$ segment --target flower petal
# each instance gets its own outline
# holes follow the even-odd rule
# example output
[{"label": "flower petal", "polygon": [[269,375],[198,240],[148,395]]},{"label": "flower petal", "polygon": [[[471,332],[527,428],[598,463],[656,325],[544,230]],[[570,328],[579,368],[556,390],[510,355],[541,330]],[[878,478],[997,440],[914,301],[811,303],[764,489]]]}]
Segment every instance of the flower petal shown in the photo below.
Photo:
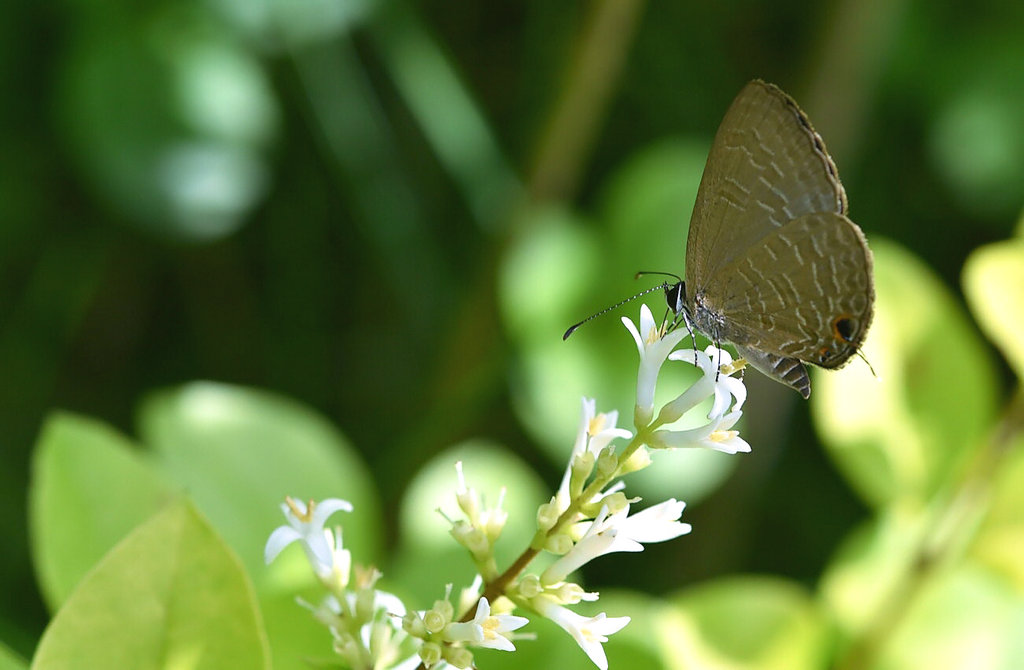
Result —
[{"label": "flower petal", "polygon": [[313,525],[322,527],[330,516],[338,511],[353,512],[353,507],[350,502],[336,498],[329,498],[317,503],[313,513],[311,522]]},{"label": "flower petal", "polygon": [[608,666],[607,660],[602,644],[607,641],[607,636],[619,631],[630,621],[630,617],[607,618],[604,612],[594,617],[584,617],[556,604],[545,596],[533,600],[534,608],[543,616],[549,619],[561,627],[572,636],[595,665],[602,670],[607,670]]},{"label": "flower petal", "polygon": [[265,549],[265,562],[268,564],[274,560],[285,547],[294,542],[302,539],[302,535],[290,526],[280,526],[273,531],[266,544]]}]

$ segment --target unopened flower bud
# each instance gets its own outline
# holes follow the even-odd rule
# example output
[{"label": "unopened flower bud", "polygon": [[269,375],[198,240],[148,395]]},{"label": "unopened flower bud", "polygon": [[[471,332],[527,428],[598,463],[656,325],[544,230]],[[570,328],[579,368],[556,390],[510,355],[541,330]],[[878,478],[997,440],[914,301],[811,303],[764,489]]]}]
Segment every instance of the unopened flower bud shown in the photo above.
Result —
[{"label": "unopened flower bud", "polygon": [[421,660],[426,667],[431,667],[442,661],[442,648],[440,644],[433,642],[427,642],[420,646],[418,654]]},{"label": "unopened flower bud", "polygon": [[440,599],[435,601],[432,609],[438,612],[449,621],[451,620],[454,615],[454,608],[450,601],[446,599]]},{"label": "unopened flower bud", "polygon": [[573,545],[572,539],[567,535],[563,533],[558,533],[547,538],[545,545],[545,549],[550,552],[557,555],[563,555],[572,549]]},{"label": "unopened flower bud", "polygon": [[572,498],[577,497],[582,491],[585,483],[587,479],[593,471],[595,460],[595,455],[591,452],[587,451],[576,455],[573,459],[572,464],[569,487],[569,493]]},{"label": "unopened flower bud", "polygon": [[564,583],[555,590],[554,593],[561,603],[570,605],[578,603],[586,597],[587,593],[580,585],[573,583]]},{"label": "unopened flower bud", "polygon": [[356,616],[361,621],[369,621],[373,619],[374,614],[376,594],[374,590],[370,589],[360,589],[356,594]]},{"label": "unopened flower bud", "polygon": [[601,453],[597,461],[596,467],[598,476],[605,477],[611,477],[619,466],[619,462],[613,446],[608,445]]},{"label": "unopened flower bud", "polygon": [[543,590],[540,581],[539,576],[535,574],[526,574],[518,583],[518,589],[521,596],[527,599],[531,599],[540,594]]},{"label": "unopened flower bud", "polygon": [[465,536],[465,545],[474,556],[481,557],[486,556],[490,549],[490,543],[485,532],[479,528],[475,528]]},{"label": "unopened flower bud", "polygon": [[426,637],[427,631],[424,622],[420,615],[416,612],[409,612],[402,618],[402,629],[412,637],[421,638]]},{"label": "unopened flower bud", "polygon": [[358,663],[362,649],[362,645],[358,643],[352,635],[347,633],[341,632],[338,637],[334,640],[333,647],[334,651],[340,656],[351,663]]},{"label": "unopened flower bud", "polygon": [[552,500],[539,506],[537,514],[537,522],[539,530],[546,531],[553,527],[560,515],[557,505],[553,497]]},{"label": "unopened flower bud", "polygon": [[456,668],[463,669],[471,667],[473,660],[473,655],[471,651],[463,647],[446,647],[444,650],[444,660]]},{"label": "unopened flower bud", "polygon": [[620,464],[620,468],[618,472],[618,476],[623,476],[627,474],[641,470],[649,466],[652,462],[649,452],[647,448],[641,447],[632,453],[626,461]]},{"label": "unopened flower bud", "polygon": [[461,545],[468,548],[470,541],[468,538],[471,533],[475,530],[473,526],[464,520],[457,520],[448,531],[456,541]]},{"label": "unopened flower bud", "polygon": [[582,506],[581,511],[588,516],[592,517],[596,517],[600,512],[603,506],[608,509],[608,516],[619,512],[628,507],[630,500],[626,498],[625,494],[620,491],[608,495],[594,502]]},{"label": "unopened flower bud", "polygon": [[445,616],[444,613],[440,612],[435,609],[430,609],[425,612],[423,616],[424,627],[428,633],[435,634],[443,630],[450,621],[450,617]]}]

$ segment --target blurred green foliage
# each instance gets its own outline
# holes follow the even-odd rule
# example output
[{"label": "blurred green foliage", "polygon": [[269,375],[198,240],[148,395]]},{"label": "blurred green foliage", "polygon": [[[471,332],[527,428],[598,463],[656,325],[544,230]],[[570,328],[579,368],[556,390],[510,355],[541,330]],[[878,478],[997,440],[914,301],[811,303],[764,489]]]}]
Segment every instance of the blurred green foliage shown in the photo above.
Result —
[{"label": "blurred green foliage", "polygon": [[[590,586],[631,588],[621,597],[651,616],[652,638],[623,636],[608,652],[614,667],[658,659],[668,667],[778,667],[777,658],[877,660],[885,668],[914,667],[916,649],[932,649],[929,667],[964,667],[962,654],[984,644],[995,667],[1020,667],[1024,650],[1006,645],[1021,628],[1024,462],[1012,398],[1024,366],[1019,335],[1024,322],[1021,238],[1010,241],[1024,201],[1024,4],[1011,0],[958,4],[866,0],[700,3],[462,3],[389,0],[187,0],[184,4],[70,1],[53,5],[6,3],[0,8],[0,138],[0,426],[3,430],[1,586],[0,667],[31,656],[51,615],[109,548],[171,497],[186,492],[253,579],[276,664],[323,641],[291,599],[305,585],[296,565],[262,569],[260,550],[283,495],[338,496],[357,502],[357,514],[345,516],[347,545],[408,581],[408,596],[435,598],[414,556],[433,549],[408,528],[440,493],[454,444],[469,471],[498,471],[518,485],[524,510],[556,483],[584,393],[628,424],[636,353],[614,315],[595,322],[563,344],[565,326],[648,285],[630,280],[636,270],[682,271],[686,226],[709,141],[731,97],[752,77],[773,80],[800,100],[836,158],[857,220],[876,252],[880,312],[865,350],[880,379],[862,365],[814,377],[813,419],[794,393],[750,374],[744,434],[755,450],[741,459],[708,454],[663,455],[634,493],[687,500],[693,535],[635,556],[612,557],[587,573]],[[535,658],[577,664],[582,654],[562,633],[542,627]],[[729,658],[730,622],[756,605],[757,625]],[[208,560],[227,566],[218,538],[207,538]],[[894,605],[890,589],[910,585],[905,608]]]}]

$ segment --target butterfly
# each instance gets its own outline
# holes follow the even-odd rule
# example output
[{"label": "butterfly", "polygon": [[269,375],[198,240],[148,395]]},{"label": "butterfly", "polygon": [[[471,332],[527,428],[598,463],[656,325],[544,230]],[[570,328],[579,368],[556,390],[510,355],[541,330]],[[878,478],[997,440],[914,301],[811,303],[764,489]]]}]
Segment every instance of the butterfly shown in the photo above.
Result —
[{"label": "butterfly", "polygon": [[836,167],[821,138],[794,100],[773,84],[754,79],[741,90],[729,108],[714,138],[695,202],[686,245],[685,282],[664,286],[670,307],[690,325],[716,343],[730,342],[749,364],[771,378],[795,389],[806,399],[811,392],[806,363],[832,369],[841,367],[860,349],[873,317],[874,291],[871,254],[861,229],[847,217],[848,201]]}]

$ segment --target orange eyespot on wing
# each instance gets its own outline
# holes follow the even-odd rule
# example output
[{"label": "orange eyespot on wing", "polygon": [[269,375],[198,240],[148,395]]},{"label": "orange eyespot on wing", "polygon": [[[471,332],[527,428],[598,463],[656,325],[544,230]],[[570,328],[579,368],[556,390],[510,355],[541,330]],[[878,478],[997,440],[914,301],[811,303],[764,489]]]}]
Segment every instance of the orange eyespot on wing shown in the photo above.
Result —
[{"label": "orange eyespot on wing", "polygon": [[852,314],[841,314],[832,320],[832,329],[834,338],[838,341],[847,342],[851,342],[856,332],[856,323]]}]

